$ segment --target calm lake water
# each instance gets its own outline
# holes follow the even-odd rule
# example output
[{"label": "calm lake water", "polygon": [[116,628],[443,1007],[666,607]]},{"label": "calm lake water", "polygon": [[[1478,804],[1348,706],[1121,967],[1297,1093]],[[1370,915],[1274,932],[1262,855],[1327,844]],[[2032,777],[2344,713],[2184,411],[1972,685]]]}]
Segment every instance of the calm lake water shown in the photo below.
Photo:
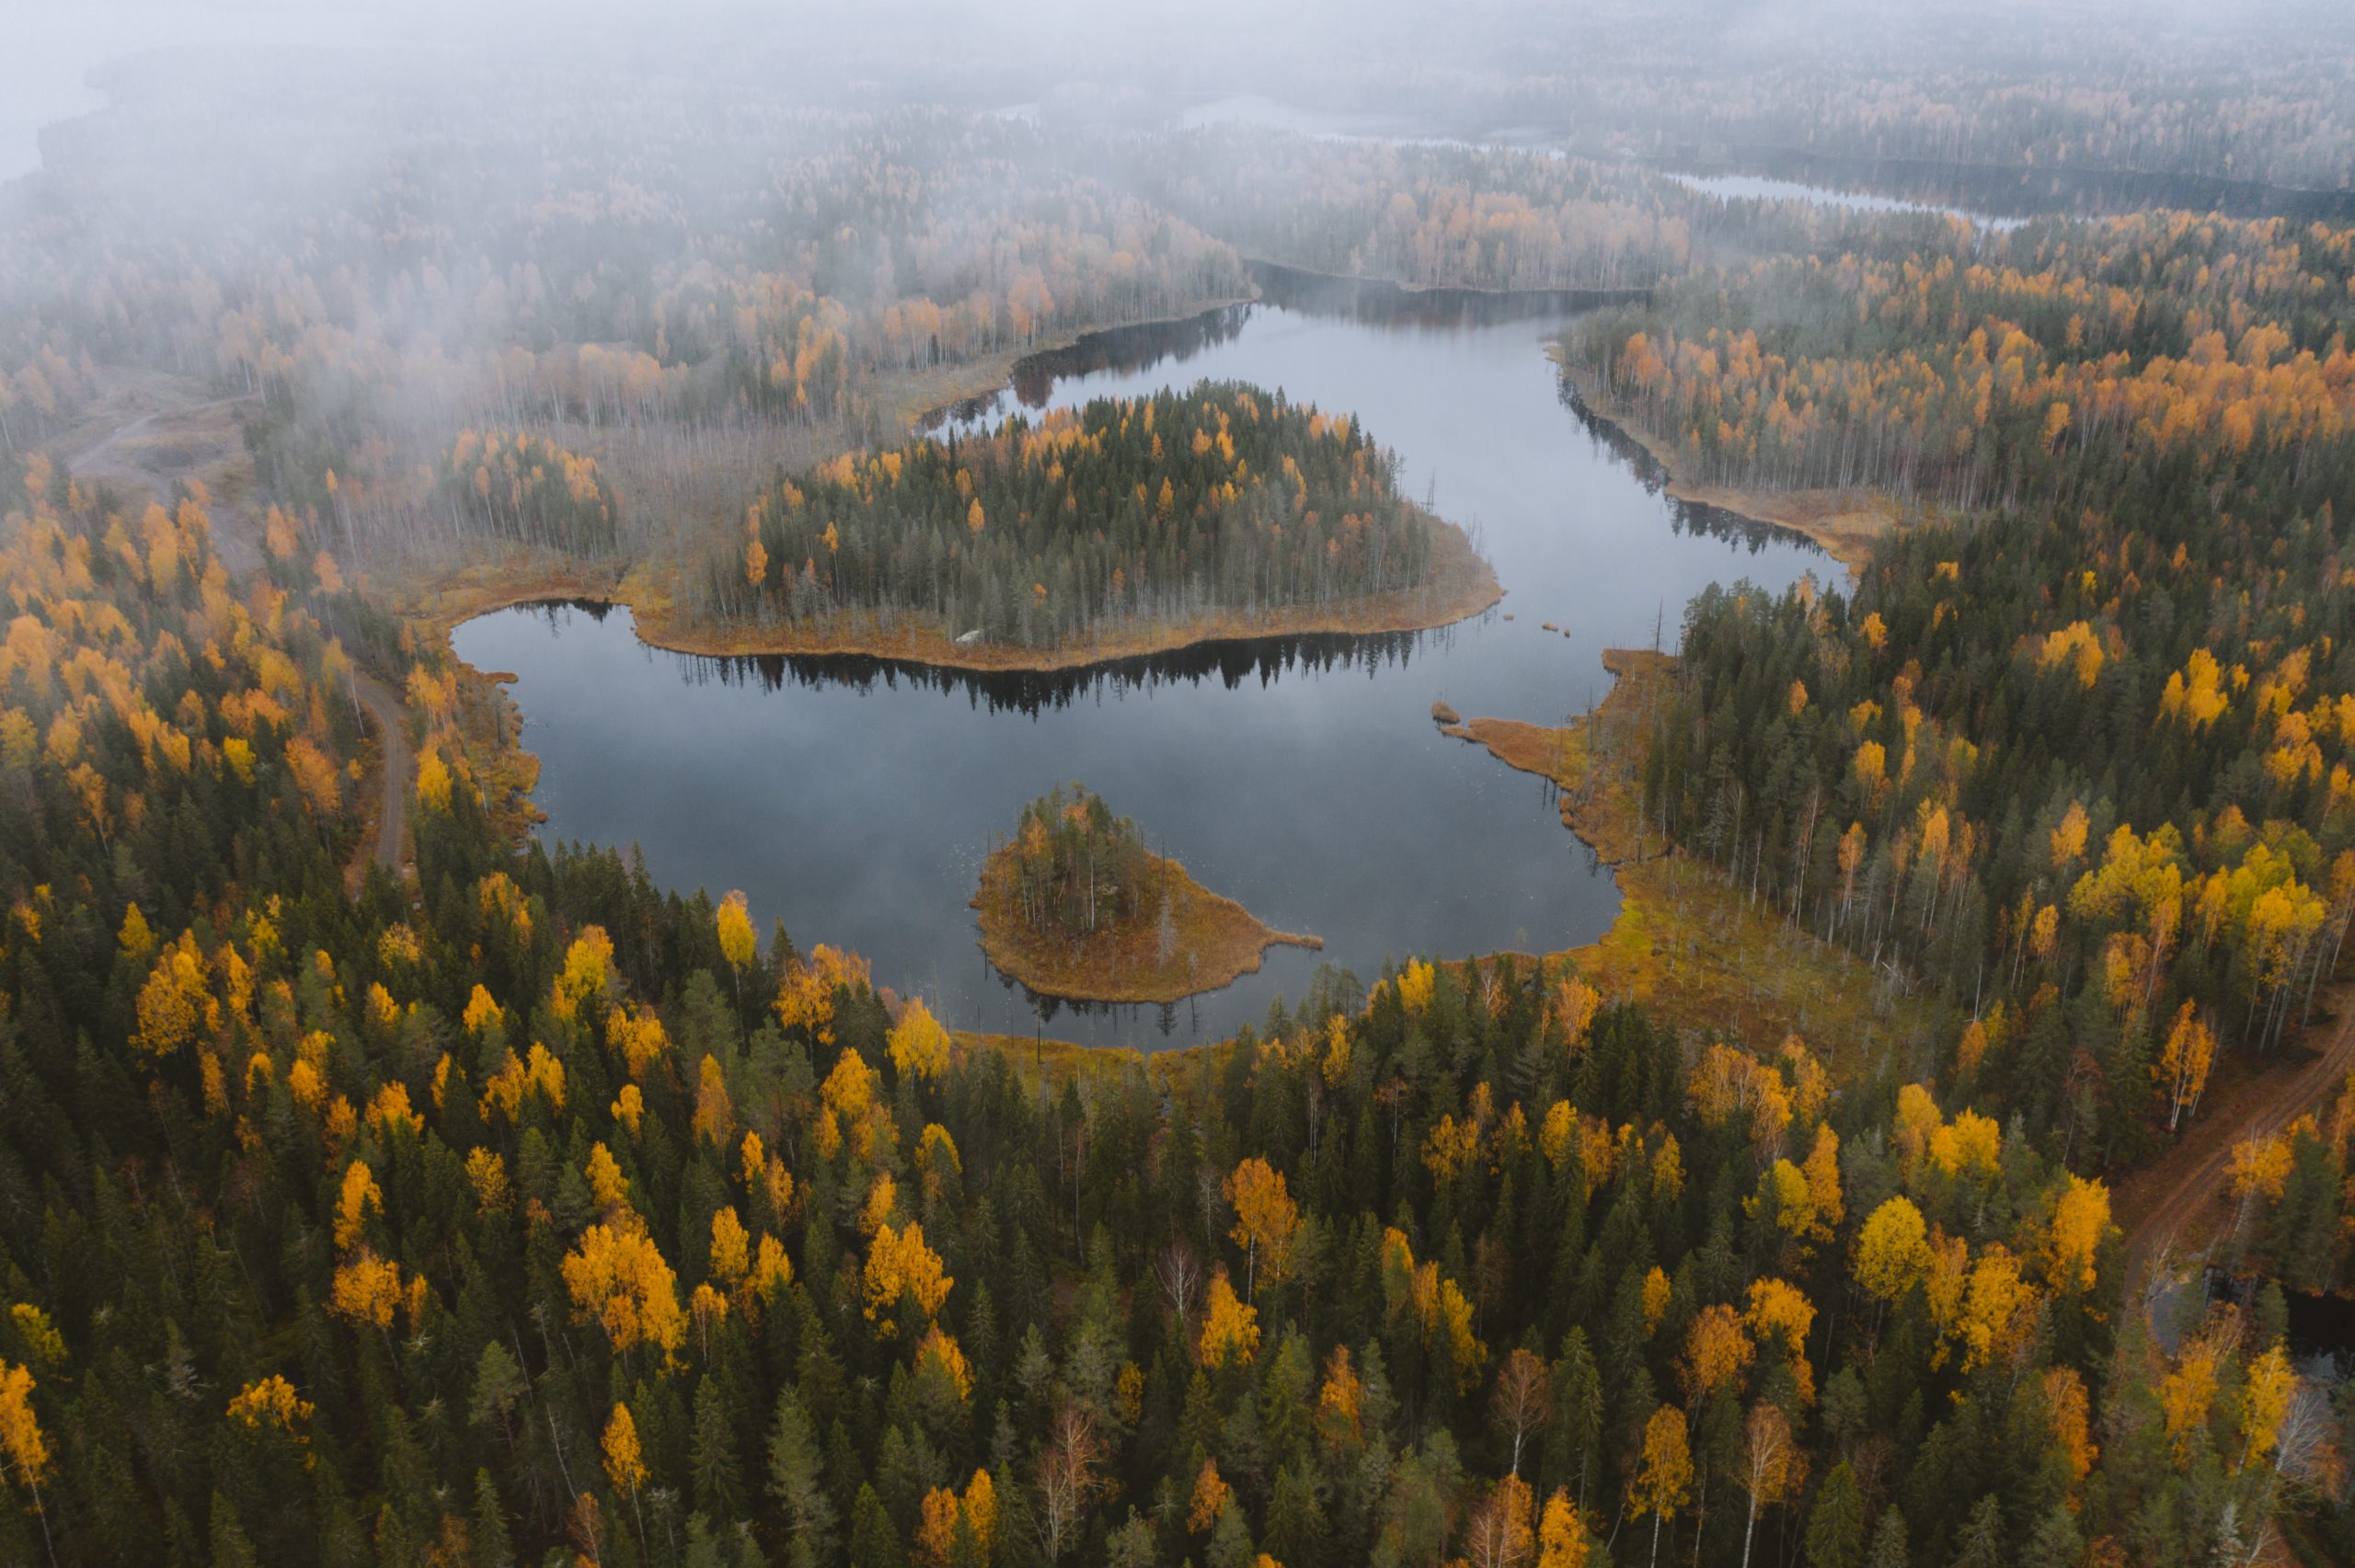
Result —
[{"label": "calm lake water", "polygon": [[[1542,350],[1561,303],[1336,289],[1266,273],[1267,299],[1168,329],[1128,329],[1026,364],[1008,391],[951,416],[986,423],[1013,409],[1235,377],[1358,415],[1403,458],[1404,484],[1473,531],[1510,593],[1499,611],[1432,634],[1234,643],[1057,676],[975,677],[859,659],[694,658],[639,644],[627,613],[549,606],[499,612],[457,629],[456,651],[480,669],[514,670],[549,838],[638,845],[663,885],[745,889],[762,930],[781,915],[799,944],[833,942],[866,955],[879,983],[923,995],[952,1025],[1150,1048],[1226,1036],[1281,996],[1298,1001],[1328,962],[1371,982],[1389,957],[1558,949],[1597,937],[1618,908],[1614,879],[1559,822],[1544,782],[1434,731],[1433,701],[1476,715],[1556,722],[1604,694],[1603,647],[1674,641],[1683,604],[1713,579],[1782,586],[1829,563],[1805,542],[1683,509],[1580,421]],[[969,904],[982,857],[1032,796],[1074,778],[1087,783],[1198,877],[1279,929],[1321,934],[1323,953],[1274,948],[1260,973],[1171,1008],[1078,1009],[1032,998],[987,965]]]}]

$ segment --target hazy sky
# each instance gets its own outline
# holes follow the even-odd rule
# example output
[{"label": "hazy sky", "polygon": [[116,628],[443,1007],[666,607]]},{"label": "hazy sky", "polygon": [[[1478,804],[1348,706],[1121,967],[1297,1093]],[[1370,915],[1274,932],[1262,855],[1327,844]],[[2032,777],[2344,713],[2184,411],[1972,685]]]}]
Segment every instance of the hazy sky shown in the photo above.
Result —
[{"label": "hazy sky", "polygon": [[[2301,35],[2343,47],[2355,19],[2355,0],[1192,0],[1178,8],[1113,0],[0,0],[0,181],[35,167],[39,128],[102,105],[86,81],[92,68],[131,51],[352,41],[443,44],[477,66],[508,57],[545,65],[559,47],[597,66],[778,85],[797,68],[828,61],[800,85],[857,94],[879,86],[975,108],[1034,98],[1063,81],[1178,97],[1246,89],[1300,103],[1315,99],[1317,78],[1377,65],[1378,95],[1527,73],[1549,75],[1600,69],[1607,79],[1641,80],[1678,56],[1719,72],[1766,57],[1844,58],[1860,40],[1879,52],[1871,61],[1985,66],[2096,90],[2179,68],[2196,79],[2215,63],[2215,40],[2234,40],[2292,58]],[[2130,40],[2087,56],[2049,44],[2089,35]],[[1922,83],[1941,91],[1939,68]]]},{"label": "hazy sky", "polygon": [[113,4],[107,0],[0,0],[0,180],[14,179],[39,166],[37,133],[44,125],[102,107],[104,97],[86,85],[89,71],[109,60],[140,50],[187,50],[197,44],[228,45],[355,38],[383,25],[380,6],[327,0],[180,0],[177,3]]}]

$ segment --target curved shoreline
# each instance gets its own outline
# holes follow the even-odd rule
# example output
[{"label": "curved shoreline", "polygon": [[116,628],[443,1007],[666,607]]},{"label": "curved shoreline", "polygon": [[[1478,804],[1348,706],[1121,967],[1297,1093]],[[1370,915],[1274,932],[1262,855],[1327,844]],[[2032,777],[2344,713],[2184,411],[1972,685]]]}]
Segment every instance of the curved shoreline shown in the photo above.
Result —
[{"label": "curved shoreline", "polygon": [[920,431],[953,415],[959,406],[1013,389],[1021,367],[1028,362],[1084,350],[1092,342],[1123,334],[1179,327],[1260,300],[1256,282],[1253,292],[1215,301],[1178,314],[1146,317],[1112,325],[1065,329],[1014,353],[1000,352],[980,358],[958,369],[948,383],[954,389],[944,397],[937,389],[901,399],[895,410],[912,431]]},{"label": "curved shoreline", "polygon": [[[1418,588],[1318,604],[1209,614],[1183,622],[1141,622],[1077,644],[1048,647],[958,644],[954,632],[914,612],[895,615],[888,625],[871,612],[855,611],[830,622],[718,623],[678,609],[674,575],[644,559],[598,565],[542,555],[475,563],[434,583],[397,585],[396,609],[444,637],[467,620],[519,605],[562,601],[627,608],[640,643],[672,652],[708,658],[793,656],[867,658],[981,674],[1063,672],[1220,643],[1322,635],[1367,635],[1434,630],[1476,616],[1500,602],[1507,591],[1462,527],[1407,501],[1433,529],[1430,580]],[[942,401],[938,389],[899,410],[913,429],[922,429],[977,398],[994,395],[1016,383],[1025,363],[1064,354],[1120,334],[1191,324],[1267,298],[1261,276],[1252,277],[1253,295],[1176,315],[1061,335],[1005,362],[969,367],[975,374]],[[1246,257],[1246,268],[1281,278],[1387,291],[1397,296],[1494,301],[1583,293],[1589,305],[1612,302],[1622,291],[1485,290],[1350,278]]]},{"label": "curved shoreline", "polygon": [[1006,868],[1010,849],[1001,846],[986,858],[972,906],[978,912],[981,947],[992,965],[1035,993],[1077,1003],[1166,1004],[1223,988],[1262,968],[1266,950],[1281,944],[1321,951],[1322,937],[1274,931],[1234,900],[1202,888],[1173,856],[1147,856],[1147,864],[1157,876],[1166,877],[1175,941],[1179,950],[1165,960],[1158,954],[1157,921],[1109,927],[1077,943],[1034,933],[1016,910]]},{"label": "curved shoreline", "polygon": [[1548,350],[1570,391],[1577,413],[1640,453],[1657,470],[1665,495],[1688,506],[1710,509],[1750,522],[1795,533],[1811,542],[1860,578],[1878,539],[1910,521],[1897,502],[1870,489],[1763,491],[1694,484],[1676,476],[1667,444],[1608,401],[1600,399],[1583,378],[1565,364],[1557,345]]}]

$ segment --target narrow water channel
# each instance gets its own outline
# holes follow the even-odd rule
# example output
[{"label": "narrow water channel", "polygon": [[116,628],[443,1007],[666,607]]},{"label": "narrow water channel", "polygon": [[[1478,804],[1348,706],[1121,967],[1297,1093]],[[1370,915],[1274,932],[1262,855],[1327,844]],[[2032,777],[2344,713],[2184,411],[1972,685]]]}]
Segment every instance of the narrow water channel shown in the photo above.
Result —
[{"label": "narrow water channel", "polygon": [[2002,231],[2018,227],[2028,220],[2018,217],[1998,217],[1943,203],[1809,184],[1746,173],[1696,174],[1667,170],[1664,177],[1701,193],[1728,200],[1798,200],[1877,212],[1929,212],[1958,218],[1983,229]]},{"label": "narrow water channel", "polygon": [[[954,1026],[1153,1048],[1223,1036],[1307,992],[1322,964],[1373,980],[1387,958],[1560,949],[1599,936],[1619,904],[1614,879],[1559,822],[1543,783],[1434,731],[1430,708],[1556,722],[1604,694],[1603,647],[1674,643],[1683,604],[1713,579],[1779,586],[1837,567],[1804,541],[1683,509],[1580,422],[1542,349],[1568,302],[1347,290],[1263,273],[1264,300],[1167,329],[1130,329],[1024,365],[1008,390],[951,417],[985,424],[1012,410],[1217,378],[1240,378],[1361,416],[1372,435],[1400,452],[1405,485],[1472,530],[1509,591],[1500,609],[1437,633],[1224,644],[1066,675],[976,677],[854,658],[695,658],[639,644],[626,612],[531,607],[486,615],[457,629],[456,650],[478,668],[514,670],[549,838],[638,845],[663,885],[745,889],[762,929],[780,915],[800,944],[829,941],[867,956],[879,982],[925,996]],[[1171,1008],[1078,1009],[1029,996],[987,965],[968,904],[982,857],[1028,799],[1074,778],[1088,784],[1212,889],[1236,898],[1273,927],[1324,936],[1323,953],[1275,948],[1260,973]]]}]

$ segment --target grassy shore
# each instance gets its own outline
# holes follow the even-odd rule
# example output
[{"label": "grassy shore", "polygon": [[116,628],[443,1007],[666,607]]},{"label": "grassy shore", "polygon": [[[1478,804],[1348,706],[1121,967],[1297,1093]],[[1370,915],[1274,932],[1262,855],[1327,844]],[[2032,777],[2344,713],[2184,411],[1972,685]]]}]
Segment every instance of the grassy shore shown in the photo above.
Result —
[{"label": "grassy shore", "polygon": [[1200,887],[1174,858],[1147,856],[1146,877],[1170,907],[1166,952],[1159,908],[1077,939],[1033,928],[1020,910],[1010,849],[1001,848],[985,861],[976,899],[983,950],[994,965],[1039,993],[1076,1001],[1121,1003],[1164,1003],[1223,987],[1260,968],[1265,949],[1278,944],[1321,949],[1322,938],[1274,931],[1235,902]]},{"label": "grassy shore", "polygon": [[1809,936],[1770,904],[1754,900],[1707,863],[1676,850],[1644,818],[1641,781],[1644,752],[1666,684],[1675,678],[1675,659],[1648,651],[1614,649],[1603,657],[1618,681],[1596,711],[1560,727],[1485,717],[1442,727],[1445,733],[1484,747],[1512,767],[1548,778],[1558,787],[1560,817],[1614,870],[1623,898],[1619,916],[1598,942],[1552,956],[1570,963],[1608,998],[1637,1000],[1683,1028],[1717,1031],[1768,1050],[1789,1033],[1799,1033],[1846,1074],[1868,1071],[1890,1052],[1933,1037],[1930,1004],[1880,988],[1872,968],[1846,950]]},{"label": "grassy shore", "polygon": [[[1771,906],[1754,901],[1706,863],[1677,851],[1643,820],[1640,780],[1645,745],[1676,662],[1665,655],[1617,648],[1603,658],[1618,681],[1597,710],[1558,727],[1495,717],[1441,723],[1443,732],[1486,749],[1511,767],[1545,778],[1557,787],[1559,815],[1614,870],[1623,897],[1619,916],[1598,942],[1542,957],[1548,966],[1571,966],[1609,999],[1637,1001],[1684,1030],[1718,1032],[1760,1050],[1772,1050],[1787,1034],[1799,1033],[1844,1082],[1857,1082],[1937,1036],[1936,1003],[1885,989],[1870,967],[1846,950],[1811,938]],[[971,1035],[958,1037],[964,1047],[1004,1049],[1018,1067],[1057,1081],[1069,1074],[1120,1074],[1142,1064],[1153,1074],[1200,1071],[1223,1059],[1232,1041],[1146,1054],[1020,1036]]]}]

